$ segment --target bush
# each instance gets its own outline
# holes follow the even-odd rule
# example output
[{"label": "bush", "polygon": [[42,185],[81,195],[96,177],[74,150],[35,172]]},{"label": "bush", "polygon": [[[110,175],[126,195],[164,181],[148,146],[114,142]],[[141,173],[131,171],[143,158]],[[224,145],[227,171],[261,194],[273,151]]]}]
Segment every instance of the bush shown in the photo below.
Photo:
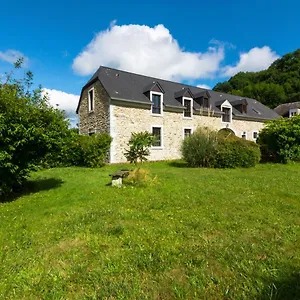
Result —
[{"label": "bush", "polygon": [[111,142],[112,140],[110,136],[107,133],[91,135],[93,136],[80,135],[73,130],[70,130],[69,134],[62,142],[62,146],[60,152],[48,154],[42,164],[43,167],[74,166],[91,167],[100,167],[104,165],[105,161],[107,161]]},{"label": "bush", "polygon": [[214,167],[219,168],[232,168],[241,167],[246,168],[255,166],[260,160],[260,151],[259,147],[256,143],[242,139],[237,137],[232,137],[229,139],[220,138],[219,141],[216,154],[214,163]]},{"label": "bush", "polygon": [[157,185],[158,183],[157,177],[156,176],[154,177],[152,176],[150,171],[146,169],[142,168],[135,168],[134,170],[129,173],[128,177],[123,178],[123,183],[126,185],[137,186],[141,186],[143,187],[153,185]]},{"label": "bush", "polygon": [[198,128],[191,136],[184,139],[182,144],[181,151],[183,158],[187,163],[191,167],[212,167],[214,163],[215,158],[215,154],[217,150],[218,140],[218,136],[216,131],[213,131],[207,128]]},{"label": "bush", "polygon": [[188,163],[188,166],[195,167],[233,168],[240,167],[245,168],[255,166],[260,160],[260,151],[259,147],[256,143],[242,139],[223,131],[219,133],[206,128],[196,130],[192,135],[184,140],[182,146],[182,152],[184,160]]},{"label": "bush", "polygon": [[290,161],[300,161],[300,116],[295,116],[291,118],[282,118],[268,122],[266,126],[260,133],[258,140],[258,144],[260,145],[262,154],[263,161],[271,161],[283,163],[286,163]]},{"label": "bush", "polygon": [[[1,180],[0,185],[0,197],[2,197],[10,192],[19,190],[29,174],[40,162],[48,153],[60,151],[60,139],[65,136],[68,129],[68,123],[65,119],[65,114],[49,106],[46,98],[41,96],[41,89],[30,91],[32,76],[32,72],[27,72],[25,78],[20,80],[16,80],[12,79],[12,72],[7,76],[7,80],[4,84],[0,83],[0,176]],[[18,69],[21,65],[20,61],[15,64]]]}]

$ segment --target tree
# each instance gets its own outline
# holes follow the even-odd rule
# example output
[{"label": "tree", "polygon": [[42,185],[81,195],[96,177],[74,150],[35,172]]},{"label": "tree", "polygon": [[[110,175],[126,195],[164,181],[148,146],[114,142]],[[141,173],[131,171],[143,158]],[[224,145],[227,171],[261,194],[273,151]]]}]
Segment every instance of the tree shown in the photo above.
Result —
[{"label": "tree", "polygon": [[124,154],[126,158],[130,163],[135,163],[135,165],[138,161],[138,160],[142,163],[147,160],[147,156],[151,155],[150,154],[150,150],[149,149],[153,142],[154,138],[149,132],[145,131],[146,132],[132,133],[132,134],[131,138],[128,143],[129,149],[125,150],[126,151]]},{"label": "tree", "polygon": [[289,102],[300,101],[300,48],[294,52],[286,54],[282,58],[277,60],[266,70],[258,72],[241,72],[232,77],[227,81],[218,84],[213,88],[216,91],[234,94],[257,99],[264,104],[272,108],[273,108],[282,103]]},{"label": "tree", "polygon": [[1,180],[0,185],[0,198],[12,191],[19,190],[30,173],[47,153],[60,151],[62,137],[68,134],[68,123],[63,112],[53,108],[48,103],[47,98],[42,96],[41,87],[32,90],[33,76],[32,72],[28,71],[22,79],[14,79],[14,70],[22,68],[23,59],[21,58],[16,62],[12,71],[7,74],[5,83],[0,83],[0,176]]}]

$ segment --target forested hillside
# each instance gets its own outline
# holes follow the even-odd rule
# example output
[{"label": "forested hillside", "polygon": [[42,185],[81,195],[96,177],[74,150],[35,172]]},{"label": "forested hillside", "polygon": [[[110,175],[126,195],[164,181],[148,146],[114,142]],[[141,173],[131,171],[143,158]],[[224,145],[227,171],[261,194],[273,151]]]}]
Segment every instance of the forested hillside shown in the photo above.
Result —
[{"label": "forested hillside", "polygon": [[214,88],[214,90],[243,96],[253,98],[258,100],[269,107],[273,108],[282,103],[289,102],[300,101],[300,48],[294,52],[286,54],[282,58],[277,60],[266,70],[258,72],[240,72],[228,80],[222,83],[218,83]]}]

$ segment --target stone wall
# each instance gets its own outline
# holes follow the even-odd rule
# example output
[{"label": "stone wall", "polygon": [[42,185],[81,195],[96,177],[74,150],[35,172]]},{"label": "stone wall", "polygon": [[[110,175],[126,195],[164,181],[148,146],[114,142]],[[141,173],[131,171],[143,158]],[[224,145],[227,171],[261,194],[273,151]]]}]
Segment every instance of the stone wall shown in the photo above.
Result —
[{"label": "stone wall", "polygon": [[[194,114],[192,119],[183,119],[183,113],[175,112],[163,112],[163,116],[153,116],[149,109],[125,107],[118,105],[111,105],[110,111],[111,117],[111,136],[114,138],[111,146],[110,162],[114,163],[126,161],[124,151],[131,136],[132,132],[148,131],[151,132],[151,126],[157,125],[162,126],[163,144],[162,149],[151,149],[149,160],[163,160],[176,159],[181,157],[180,148],[183,137],[184,128],[192,128],[194,131],[198,126],[211,128],[216,130],[228,127],[224,123],[221,122],[221,117],[217,116],[208,117]],[[253,131],[259,132],[265,125],[261,122],[238,120],[233,119],[228,128],[232,129],[237,136],[241,137],[244,131],[247,135],[247,139],[253,140]]]},{"label": "stone wall", "polygon": [[[91,85],[83,91],[80,105],[78,113],[79,117],[79,130],[80,134],[88,134],[89,130],[93,131],[97,133],[109,132],[109,107],[110,99],[107,93],[100,82],[96,81],[95,83]],[[89,112],[88,97],[88,91],[94,86],[94,110],[91,112]]]}]

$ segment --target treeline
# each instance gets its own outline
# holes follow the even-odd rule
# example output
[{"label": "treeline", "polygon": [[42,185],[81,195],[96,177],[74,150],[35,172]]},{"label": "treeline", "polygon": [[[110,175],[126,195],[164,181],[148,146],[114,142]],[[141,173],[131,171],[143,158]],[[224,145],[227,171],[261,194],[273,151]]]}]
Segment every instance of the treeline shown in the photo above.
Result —
[{"label": "treeline", "polygon": [[256,99],[271,108],[275,107],[282,103],[300,101],[300,48],[294,52],[286,54],[282,58],[277,60],[266,70],[258,72],[240,72],[228,80],[222,83],[218,83],[213,90],[226,93],[234,94]]}]

